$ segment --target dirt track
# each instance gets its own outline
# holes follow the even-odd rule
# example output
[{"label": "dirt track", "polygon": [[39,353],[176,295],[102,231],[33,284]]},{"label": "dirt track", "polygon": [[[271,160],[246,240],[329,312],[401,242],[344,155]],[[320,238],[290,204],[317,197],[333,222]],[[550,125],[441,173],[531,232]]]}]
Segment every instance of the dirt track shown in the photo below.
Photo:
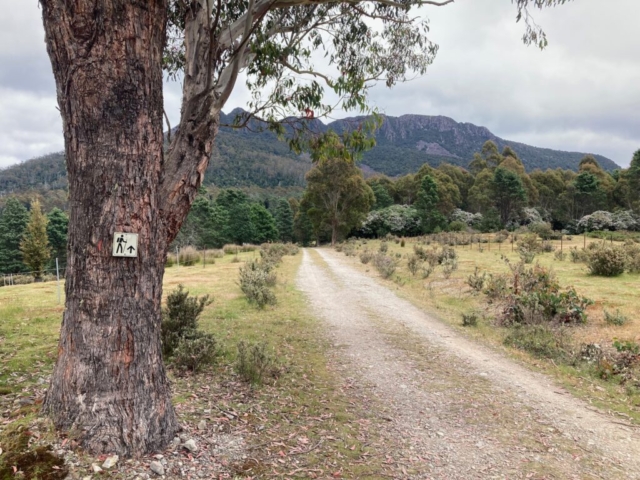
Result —
[{"label": "dirt track", "polygon": [[548,377],[530,371],[498,353],[472,342],[367,276],[347,265],[342,256],[325,249],[305,249],[296,284],[306,295],[315,314],[325,322],[334,346],[333,355],[353,388],[354,397],[365,396],[373,398],[372,417],[378,419],[390,456],[399,467],[399,477],[445,479],[541,478],[566,479],[640,479],[640,428],[618,424],[614,418],[598,412],[553,383]]}]

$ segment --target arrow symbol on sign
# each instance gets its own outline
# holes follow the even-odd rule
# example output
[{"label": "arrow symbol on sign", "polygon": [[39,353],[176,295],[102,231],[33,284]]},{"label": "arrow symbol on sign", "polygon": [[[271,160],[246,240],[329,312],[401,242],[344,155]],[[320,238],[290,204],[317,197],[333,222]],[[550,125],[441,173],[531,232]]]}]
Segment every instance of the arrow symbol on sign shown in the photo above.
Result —
[{"label": "arrow symbol on sign", "polygon": [[129,252],[131,255],[135,250],[136,249],[132,246],[131,246],[126,249],[130,251]]}]

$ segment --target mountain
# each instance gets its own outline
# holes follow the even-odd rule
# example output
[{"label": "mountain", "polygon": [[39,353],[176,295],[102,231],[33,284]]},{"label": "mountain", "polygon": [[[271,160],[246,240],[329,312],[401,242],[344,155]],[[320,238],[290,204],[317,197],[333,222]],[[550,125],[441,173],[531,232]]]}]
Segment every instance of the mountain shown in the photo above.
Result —
[{"label": "mountain", "polygon": [[[530,146],[522,143],[506,140],[496,136],[485,127],[481,127],[468,123],[459,123],[449,117],[441,116],[405,115],[398,117],[385,116],[383,124],[376,134],[377,146],[364,154],[363,163],[375,171],[395,176],[417,171],[425,163],[436,166],[444,162],[466,167],[472,159],[475,152],[479,152],[486,141],[493,140],[501,150],[508,145],[518,154],[528,171],[539,169],[543,170],[559,168],[577,170],[580,161],[587,153],[567,152]],[[365,118],[361,118],[339,120],[327,126],[339,131],[347,126],[361,122]],[[620,167],[612,161],[600,155],[593,155],[604,170],[613,170]]]},{"label": "mountain", "polygon": [[[362,166],[367,174],[381,173],[391,176],[397,176],[417,171],[425,163],[435,166],[445,162],[466,167],[487,140],[493,140],[501,149],[508,145],[516,151],[529,171],[536,169],[559,168],[576,170],[585,153],[567,152],[535,147],[499,138],[486,128],[467,123],[459,123],[450,118],[442,116],[405,115],[398,117],[385,116],[382,126],[376,133],[377,146],[363,155]],[[279,141],[274,133],[253,131],[258,124],[254,121],[248,128],[238,129],[221,126],[215,145],[211,161],[205,176],[205,185],[220,187],[237,187],[282,188],[304,186],[304,176],[312,165],[308,155],[298,155],[290,151],[286,142]],[[0,170],[0,196],[34,190],[41,192],[66,189],[66,173],[63,153],[54,153]],[[339,132],[358,126],[365,118],[356,117],[339,120],[325,125],[316,120],[312,126],[317,130],[333,129]],[[599,155],[593,155],[605,170],[619,168],[612,160]],[[232,124],[238,110],[221,115],[221,124]]]}]

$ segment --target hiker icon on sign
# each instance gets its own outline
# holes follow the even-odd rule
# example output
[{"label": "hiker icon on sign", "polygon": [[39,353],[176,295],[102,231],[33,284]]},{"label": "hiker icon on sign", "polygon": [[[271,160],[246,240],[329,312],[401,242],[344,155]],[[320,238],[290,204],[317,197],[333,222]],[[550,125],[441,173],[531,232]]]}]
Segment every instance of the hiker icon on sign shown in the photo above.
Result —
[{"label": "hiker icon on sign", "polygon": [[118,257],[125,257],[134,258],[138,256],[137,248],[138,246],[138,234],[122,232],[115,232],[113,238],[112,255]]},{"label": "hiker icon on sign", "polygon": [[[125,252],[124,248],[127,242],[125,239],[123,234],[121,234],[119,238],[117,240],[117,246],[116,253],[125,253]],[[132,248],[134,247],[129,247]]]}]

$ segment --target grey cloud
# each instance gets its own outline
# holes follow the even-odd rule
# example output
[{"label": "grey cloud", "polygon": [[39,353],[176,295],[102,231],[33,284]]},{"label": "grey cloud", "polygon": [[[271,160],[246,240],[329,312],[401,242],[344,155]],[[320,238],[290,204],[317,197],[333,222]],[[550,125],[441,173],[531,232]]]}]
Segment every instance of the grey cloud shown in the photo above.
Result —
[{"label": "grey cloud", "polygon": [[[582,0],[544,11],[534,11],[536,20],[548,33],[551,46],[544,52],[522,45],[523,24],[515,24],[515,8],[509,0],[458,0],[442,8],[423,8],[424,13],[431,18],[431,38],[441,46],[438,57],[426,76],[398,86],[391,91],[379,85],[371,90],[371,100],[382,112],[392,115],[406,114],[447,115],[459,121],[484,125],[501,137],[545,147],[601,153],[626,166],[633,152],[640,147],[640,99],[640,43],[637,39],[636,19],[640,17],[640,3],[636,0]],[[0,141],[0,166],[62,149],[61,123],[55,105],[55,89],[43,39],[41,16],[36,0],[0,0],[3,15],[0,19]],[[173,127],[179,120],[181,83],[170,82],[165,85],[165,108]],[[240,81],[224,111],[245,106],[250,96]],[[337,111],[336,117],[348,115]]]}]

